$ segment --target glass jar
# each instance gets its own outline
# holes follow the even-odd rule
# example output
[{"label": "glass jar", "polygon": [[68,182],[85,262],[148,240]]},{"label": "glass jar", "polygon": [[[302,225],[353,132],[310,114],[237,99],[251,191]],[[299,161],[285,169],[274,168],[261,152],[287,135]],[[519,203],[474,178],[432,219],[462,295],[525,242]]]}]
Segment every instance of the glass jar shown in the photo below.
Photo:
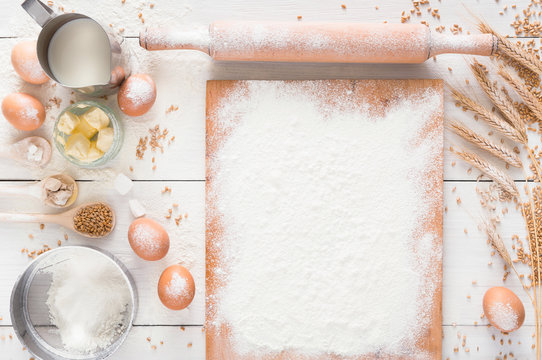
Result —
[{"label": "glass jar", "polygon": [[[73,164],[83,168],[97,168],[103,166],[117,155],[121,148],[123,140],[123,132],[120,124],[114,112],[108,107],[95,101],[88,100],[86,101],[79,101],[65,108],[59,115],[54,125],[53,140],[57,149],[62,155],[66,159]],[[109,149],[100,157],[92,161],[83,161],[66,153],[65,146],[71,134],[66,134],[58,129],[59,122],[61,118],[66,112],[70,112],[75,115],[80,116],[93,108],[94,107],[101,109],[109,118],[109,127],[113,128],[113,140]],[[98,134],[97,133],[89,140],[97,138]]]}]

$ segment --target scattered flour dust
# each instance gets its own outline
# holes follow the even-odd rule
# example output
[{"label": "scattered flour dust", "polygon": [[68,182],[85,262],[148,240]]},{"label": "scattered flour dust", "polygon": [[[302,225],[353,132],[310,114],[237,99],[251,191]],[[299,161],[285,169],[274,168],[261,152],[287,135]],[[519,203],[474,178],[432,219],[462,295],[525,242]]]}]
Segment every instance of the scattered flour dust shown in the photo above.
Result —
[{"label": "scattered flour dust", "polygon": [[165,251],[164,246],[166,246],[167,242],[157,241],[157,239],[161,239],[162,235],[159,230],[151,226],[146,223],[136,223],[131,234],[131,240],[135,242],[140,250],[148,255],[157,256]]},{"label": "scattered flour dust", "polygon": [[176,299],[183,298],[187,296],[189,292],[189,288],[188,283],[185,277],[180,276],[176,271],[172,276],[171,280],[169,284],[166,288],[166,294],[169,298],[174,300]]},{"label": "scattered flour dust", "polygon": [[510,304],[506,303],[497,302],[489,309],[489,313],[491,317],[493,322],[501,329],[506,330],[513,330],[517,328],[518,324],[518,316]]},{"label": "scattered flour dust", "polygon": [[304,58],[310,58],[311,54],[336,54],[346,59],[360,58],[355,54],[363,54],[363,57],[370,59],[378,59],[382,62],[386,62],[393,58],[398,48],[404,52],[405,56],[414,59],[424,60],[419,54],[427,54],[427,45],[429,33],[425,27],[409,26],[409,41],[397,40],[402,38],[386,24],[372,24],[372,30],[378,33],[378,36],[364,36],[358,28],[343,24],[338,28],[331,25],[324,32],[325,25],[308,27],[301,22],[285,22],[278,26],[272,22],[214,22],[211,27],[211,46],[212,56],[220,60],[224,54],[228,58],[251,56],[255,53],[266,52],[272,53],[274,58],[281,57],[286,48]]},{"label": "scattered flour dust", "polygon": [[424,196],[429,183],[427,169],[441,168],[442,131],[415,140],[435,112],[439,113],[442,97],[436,91],[428,90],[420,97],[399,99],[383,117],[371,115],[368,106],[351,97],[351,90],[339,96],[339,110],[306,94],[326,90],[326,81],[281,83],[262,81],[250,81],[232,91],[220,105],[216,115],[217,125],[230,134],[212,159],[214,211],[224,225],[221,240],[215,244],[221,255],[221,264],[215,274],[225,284],[212,299],[211,326],[230,325],[234,349],[241,354],[275,354],[285,350],[304,355],[335,354],[341,356],[352,356],[372,353],[409,355],[413,360],[431,357],[415,345],[431,321],[432,295],[440,283],[440,267],[431,267],[441,259],[441,248],[433,243],[435,234],[420,232],[417,227],[431,216],[429,209],[443,196],[440,187],[430,196]]},{"label": "scattered flour dust", "polygon": [[91,253],[77,254],[70,254],[70,259],[51,266],[52,282],[48,292],[47,304],[51,321],[57,328],[63,344],[66,350],[77,353],[86,354],[106,347],[111,344],[124,329],[126,310],[131,301],[130,293],[122,273],[106,258]]},{"label": "scattered flour dust", "polygon": [[126,87],[126,91],[125,96],[134,104],[145,104],[152,100],[155,95],[155,90],[151,83],[142,78],[138,77],[131,77],[130,79],[129,86]]}]

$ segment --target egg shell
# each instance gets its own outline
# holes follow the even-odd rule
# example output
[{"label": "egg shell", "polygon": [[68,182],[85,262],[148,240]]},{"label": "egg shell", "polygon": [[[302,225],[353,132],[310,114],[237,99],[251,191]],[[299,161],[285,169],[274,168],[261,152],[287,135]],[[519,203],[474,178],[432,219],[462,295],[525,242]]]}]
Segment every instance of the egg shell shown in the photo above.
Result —
[{"label": "egg shell", "polygon": [[5,97],[2,102],[2,112],[5,118],[17,129],[27,131],[31,131],[40,127],[43,123],[45,119],[45,108],[37,99],[27,94],[21,93],[12,93]]},{"label": "egg shell", "polygon": [[504,287],[493,287],[486,291],[483,300],[483,305],[484,313],[489,322],[496,328],[503,332],[511,332],[516,330],[522,326],[525,318],[525,309],[519,297],[512,291]]},{"label": "egg shell", "polygon": [[156,96],[156,86],[152,78],[146,74],[134,74],[127,78],[121,86],[119,90],[117,98],[120,109],[126,114],[130,116],[140,116],[148,112],[155,102]]},{"label": "egg shell", "polygon": [[148,218],[138,218],[131,223],[128,232],[128,238],[130,245],[135,253],[144,260],[153,261],[159,260],[166,256],[168,252],[170,244],[168,233],[166,231],[160,224],[153,220]]},{"label": "egg shell", "polygon": [[195,285],[194,280],[189,270],[181,265],[176,264],[168,267],[161,274],[158,284],[158,294],[163,305],[172,310],[182,310],[189,306],[193,299],[195,294]]},{"label": "egg shell", "polygon": [[120,66],[116,66],[112,71],[111,73],[110,84],[114,85],[118,85],[122,83],[122,82],[125,78],[125,73],[124,69]]},{"label": "egg shell", "polygon": [[14,69],[19,76],[25,81],[29,83],[38,85],[46,82],[50,79],[43,70],[39,62],[37,54],[37,41],[23,41],[14,46],[11,53],[11,61]]}]

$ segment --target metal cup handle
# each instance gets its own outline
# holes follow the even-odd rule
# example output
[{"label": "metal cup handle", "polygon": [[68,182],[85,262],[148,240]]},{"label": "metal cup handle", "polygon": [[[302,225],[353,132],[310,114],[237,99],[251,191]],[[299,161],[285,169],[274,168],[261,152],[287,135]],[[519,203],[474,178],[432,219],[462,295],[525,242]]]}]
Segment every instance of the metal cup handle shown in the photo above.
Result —
[{"label": "metal cup handle", "polygon": [[21,5],[26,12],[42,27],[48,22],[56,16],[52,9],[40,1],[38,0],[25,0]]}]

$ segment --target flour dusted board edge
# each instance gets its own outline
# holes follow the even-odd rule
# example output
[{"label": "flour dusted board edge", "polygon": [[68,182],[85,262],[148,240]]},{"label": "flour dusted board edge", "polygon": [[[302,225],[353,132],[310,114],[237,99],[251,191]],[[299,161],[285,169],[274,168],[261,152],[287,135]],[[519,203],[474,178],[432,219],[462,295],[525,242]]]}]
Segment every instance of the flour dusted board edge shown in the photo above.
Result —
[{"label": "flour dusted board edge", "polygon": [[[206,352],[208,360],[219,360],[235,359],[252,360],[254,357],[240,356],[235,352],[230,341],[230,330],[226,325],[218,329],[210,323],[215,305],[213,296],[222,285],[215,274],[220,262],[220,249],[215,245],[221,237],[223,226],[213,210],[214,201],[211,197],[213,186],[213,174],[210,168],[210,160],[229,135],[217,124],[215,116],[221,100],[237,87],[244,87],[245,81],[226,81],[207,81],[206,105],[206,300]],[[394,99],[401,95],[416,96],[431,88],[441,96],[440,108],[435,110],[432,123],[423,135],[434,133],[442,144],[443,122],[443,85],[441,80],[326,80],[325,85],[328,90],[324,100],[335,105],[334,94],[348,90],[352,91],[353,97],[371,105],[371,109],[377,114],[383,114]],[[433,359],[442,359],[442,256],[431,259],[425,259],[431,263],[430,269],[433,273],[428,275],[436,279],[436,290],[427,296],[432,296],[431,322],[424,335],[418,342],[419,349],[424,351]],[[425,194],[433,200],[426,221],[419,226],[422,232],[435,234],[433,246],[442,249],[442,221],[443,153],[440,152],[433,168],[427,170],[425,174],[429,180]],[[406,360],[410,357],[390,356],[385,353],[349,358],[349,359],[366,360],[375,359],[384,357],[391,360]],[[265,359],[283,360],[291,358],[292,354],[287,351],[277,355],[266,356]],[[328,359],[338,360],[346,358],[336,356],[304,357],[305,360]]]}]

